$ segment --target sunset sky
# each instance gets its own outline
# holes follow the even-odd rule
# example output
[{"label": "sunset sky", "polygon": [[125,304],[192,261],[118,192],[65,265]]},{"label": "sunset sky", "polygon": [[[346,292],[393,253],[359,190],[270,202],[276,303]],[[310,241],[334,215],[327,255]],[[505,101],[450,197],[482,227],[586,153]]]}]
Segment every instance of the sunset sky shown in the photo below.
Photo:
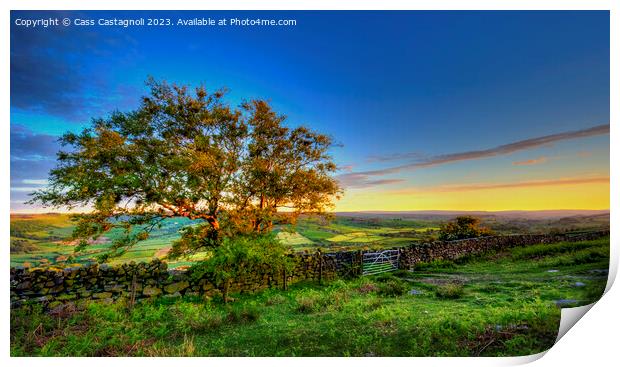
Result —
[{"label": "sunset sky", "polygon": [[[609,13],[604,11],[480,12],[205,12],[11,12],[11,207],[13,211],[41,211],[24,203],[30,192],[45,185],[48,170],[53,168],[58,136],[67,130],[77,131],[88,124],[90,117],[101,117],[116,109],[126,112],[137,107],[147,76],[184,84],[205,84],[207,89],[230,88],[229,99],[234,105],[247,98],[267,98],[294,125],[302,124],[332,136],[338,144],[332,151],[340,170],[336,175],[347,191],[336,207],[336,211],[600,209],[609,209]],[[93,18],[125,17],[192,18],[196,17],[296,19],[296,27],[70,27],[26,28],[15,26],[15,20],[48,17]]]}]

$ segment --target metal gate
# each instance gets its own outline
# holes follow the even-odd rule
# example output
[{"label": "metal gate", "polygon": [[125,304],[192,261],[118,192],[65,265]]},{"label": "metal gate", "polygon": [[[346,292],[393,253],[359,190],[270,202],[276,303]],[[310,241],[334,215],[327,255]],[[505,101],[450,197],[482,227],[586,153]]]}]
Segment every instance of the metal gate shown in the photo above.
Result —
[{"label": "metal gate", "polygon": [[399,250],[384,250],[384,251],[368,253],[363,253],[362,262],[362,275],[370,275],[397,270],[398,268],[399,254],[400,254]]}]

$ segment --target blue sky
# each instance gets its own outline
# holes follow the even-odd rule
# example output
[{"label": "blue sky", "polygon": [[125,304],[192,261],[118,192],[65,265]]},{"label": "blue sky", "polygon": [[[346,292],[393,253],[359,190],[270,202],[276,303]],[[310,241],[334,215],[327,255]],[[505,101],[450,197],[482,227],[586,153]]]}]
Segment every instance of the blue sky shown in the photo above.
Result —
[{"label": "blue sky", "polygon": [[[412,12],[273,12],[11,12],[11,210],[29,209],[22,203],[30,190],[42,184],[54,163],[55,137],[67,130],[79,130],[93,117],[103,116],[115,109],[127,111],[137,107],[147,75],[177,83],[205,84],[208,89],[230,88],[229,100],[235,104],[246,98],[269,98],[278,111],[288,116],[290,125],[304,124],[334,137],[342,145],[332,151],[341,169],[339,177],[347,189],[341,210],[382,210],[382,205],[365,199],[369,192],[379,198],[407,195],[401,210],[432,209],[435,188],[473,185],[480,196],[480,185],[519,183],[539,191],[521,194],[541,201],[522,208],[608,208],[609,141],[609,65],[609,13],[604,11]],[[14,20],[50,17],[64,18],[191,18],[195,17],[296,19],[296,27],[57,27],[28,29],[16,26]],[[547,203],[541,190],[551,190],[557,181],[565,192]],[[437,209],[462,208],[465,202],[445,201],[446,195],[435,201]],[[552,135],[558,137],[529,144],[528,140]],[[471,209],[499,209],[481,202]],[[589,205],[583,201],[583,194],[598,198]],[[515,150],[494,148],[516,143]]]}]

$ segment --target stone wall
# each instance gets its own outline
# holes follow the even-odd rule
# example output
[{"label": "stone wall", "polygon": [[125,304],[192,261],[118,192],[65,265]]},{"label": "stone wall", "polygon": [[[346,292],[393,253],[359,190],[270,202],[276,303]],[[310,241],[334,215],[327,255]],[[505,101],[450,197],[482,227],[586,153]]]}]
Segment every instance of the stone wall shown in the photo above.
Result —
[{"label": "stone wall", "polygon": [[417,262],[428,262],[436,260],[453,260],[466,255],[472,255],[481,254],[490,251],[495,251],[513,247],[524,246],[547,243],[552,243],[566,241],[575,241],[590,240],[599,238],[609,235],[609,230],[604,231],[588,232],[574,234],[540,235],[533,234],[519,235],[494,236],[452,241],[416,244],[400,249],[401,252],[399,262],[400,268],[413,268]]},{"label": "stone wall", "polygon": [[[49,307],[54,307],[64,302],[89,299],[110,302],[121,300],[133,302],[154,297],[178,297],[182,295],[198,295],[213,296],[219,292],[209,277],[193,277],[191,271],[168,270],[166,263],[159,260],[154,260],[149,263],[131,263],[115,266],[93,264],[69,268],[37,268],[33,269],[11,268],[10,273],[11,307],[17,307],[29,301],[40,302]],[[335,253],[298,253],[292,255],[294,266],[289,273],[275,273],[267,266],[249,276],[235,281],[231,286],[230,292],[256,292],[269,287],[285,287],[289,284],[305,280],[316,281],[330,280],[340,277],[360,276],[361,272],[362,251],[348,251]],[[426,244],[413,244],[409,246],[397,248],[400,252],[399,266],[406,269],[413,268],[416,263],[444,259],[455,259],[462,256],[518,246],[565,241],[575,241],[593,239],[609,235],[609,230],[572,235],[520,235],[488,237],[446,242],[437,242]]]}]

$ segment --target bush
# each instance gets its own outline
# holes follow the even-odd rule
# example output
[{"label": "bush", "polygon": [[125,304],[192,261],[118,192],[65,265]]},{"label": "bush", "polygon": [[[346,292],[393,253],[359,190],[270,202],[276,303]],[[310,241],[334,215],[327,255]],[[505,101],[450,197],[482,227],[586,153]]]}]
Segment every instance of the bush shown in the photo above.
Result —
[{"label": "bush", "polygon": [[438,238],[441,240],[448,241],[462,239],[473,238],[492,235],[493,233],[491,230],[485,227],[480,227],[480,219],[472,216],[458,216],[454,220],[441,225]]},{"label": "bush", "polygon": [[456,299],[460,298],[464,294],[464,290],[462,285],[453,283],[442,285],[437,287],[435,291],[435,295],[439,298],[448,299]]},{"label": "bush", "polygon": [[228,322],[240,323],[248,323],[257,321],[260,317],[261,311],[256,305],[252,304],[247,304],[241,307],[230,307],[226,318]]},{"label": "bush", "polygon": [[378,294],[385,296],[398,296],[402,295],[406,293],[408,289],[406,283],[396,278],[394,280],[390,280],[383,283],[379,285]]},{"label": "bush", "polygon": [[283,296],[281,294],[277,294],[267,299],[265,303],[267,306],[271,306],[285,303],[287,299]]},{"label": "bush", "polygon": [[358,288],[358,291],[363,294],[367,294],[369,293],[376,292],[380,289],[377,286],[371,283],[366,283]]},{"label": "bush", "polygon": [[379,275],[375,275],[374,279],[376,282],[383,283],[391,281],[398,280],[392,273],[383,273]]},{"label": "bush", "polygon": [[324,301],[320,293],[316,291],[312,290],[308,290],[301,293],[296,297],[297,307],[297,311],[303,313],[312,313],[318,311],[323,307]]},{"label": "bush", "polygon": [[192,276],[200,279],[207,273],[221,291],[224,302],[229,302],[229,287],[235,279],[241,279],[264,271],[267,267],[278,277],[284,270],[289,270],[292,266],[292,260],[286,255],[288,250],[277,240],[273,234],[265,235],[250,235],[224,239],[221,245],[214,249],[213,256],[206,261],[192,267]]}]

